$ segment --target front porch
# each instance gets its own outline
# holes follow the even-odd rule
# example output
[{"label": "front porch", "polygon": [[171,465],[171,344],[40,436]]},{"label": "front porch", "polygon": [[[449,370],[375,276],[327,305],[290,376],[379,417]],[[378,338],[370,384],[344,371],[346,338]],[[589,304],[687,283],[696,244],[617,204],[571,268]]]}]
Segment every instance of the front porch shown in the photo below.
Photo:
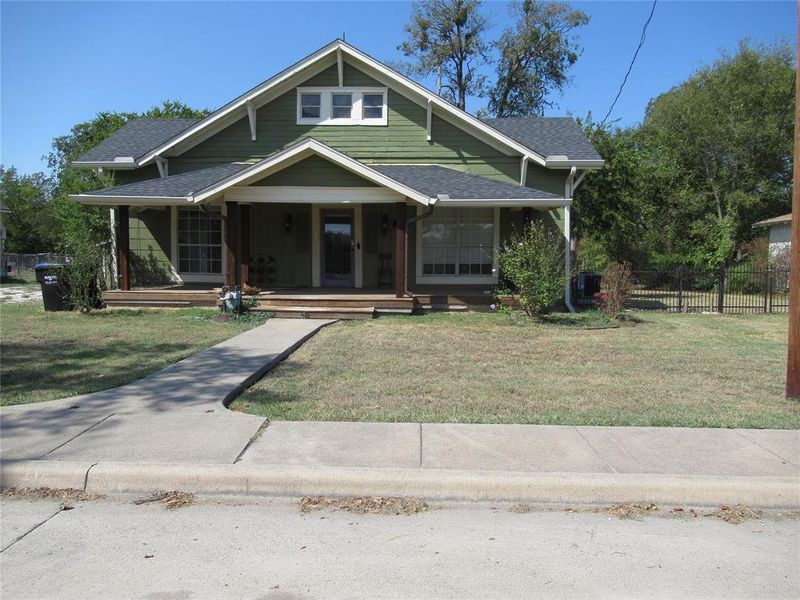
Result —
[{"label": "front porch", "polygon": [[[398,297],[390,289],[322,288],[270,289],[248,297],[258,299],[258,305],[251,310],[269,312],[278,317],[361,319],[373,318],[382,315],[411,314],[428,310],[485,310],[491,302],[491,294],[482,294],[473,289],[435,289],[426,287]],[[104,302],[110,307],[140,307],[163,308],[216,307],[221,288],[204,286],[200,284],[189,284],[158,287],[138,288],[127,290],[108,290],[103,295]]]}]

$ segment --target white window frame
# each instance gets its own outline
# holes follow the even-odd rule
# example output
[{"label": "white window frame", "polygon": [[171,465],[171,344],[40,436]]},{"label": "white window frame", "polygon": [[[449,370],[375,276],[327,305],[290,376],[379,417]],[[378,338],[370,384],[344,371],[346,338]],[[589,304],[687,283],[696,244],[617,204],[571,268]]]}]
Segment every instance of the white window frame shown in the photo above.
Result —
[{"label": "white window frame", "polygon": [[224,278],[226,270],[225,245],[225,228],[224,224],[225,212],[224,207],[214,207],[220,209],[221,271],[214,273],[203,273],[180,271],[180,246],[186,244],[180,244],[178,237],[178,219],[179,208],[198,209],[201,207],[193,206],[173,206],[171,218],[172,222],[172,249],[171,247],[173,277],[179,282],[217,282]]},{"label": "white window frame", "polygon": [[[422,246],[423,238],[422,234],[424,221],[416,221],[416,284],[458,284],[462,285],[481,284],[496,284],[498,280],[499,267],[498,262],[500,226],[500,207],[493,207],[493,250],[492,275],[461,275],[457,274],[445,275],[423,275],[423,258]],[[424,213],[424,207],[419,206],[417,210],[418,216]],[[467,208],[465,207],[449,207],[445,205],[438,208]],[[484,206],[474,208],[488,208]]]},{"label": "white window frame", "polygon": [[[296,124],[301,125],[349,125],[388,126],[388,88],[384,87],[297,87],[296,92]],[[363,108],[362,103],[364,94],[379,94],[383,95],[382,118],[363,118]],[[332,94],[351,94],[352,98],[351,118],[332,118]],[[321,103],[320,110],[320,118],[302,118],[301,98],[303,94],[320,94]]]}]

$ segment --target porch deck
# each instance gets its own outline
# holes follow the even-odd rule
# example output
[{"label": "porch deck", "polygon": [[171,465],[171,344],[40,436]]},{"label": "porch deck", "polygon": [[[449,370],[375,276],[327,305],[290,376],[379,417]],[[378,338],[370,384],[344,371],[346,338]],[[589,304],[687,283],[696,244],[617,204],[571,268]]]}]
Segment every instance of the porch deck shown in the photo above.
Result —
[{"label": "porch deck", "polygon": [[[473,289],[434,289],[427,287],[411,291],[405,297],[397,298],[394,292],[386,289],[346,288],[289,288],[263,290],[257,297],[259,303],[253,310],[270,312],[282,317],[331,318],[372,318],[381,314],[409,314],[426,310],[454,310],[485,309],[491,301],[491,294],[482,294]],[[202,284],[185,284],[172,286],[137,288],[126,290],[110,290],[103,293],[103,300],[109,307],[152,307],[157,308],[212,307],[217,305],[220,288]]]}]

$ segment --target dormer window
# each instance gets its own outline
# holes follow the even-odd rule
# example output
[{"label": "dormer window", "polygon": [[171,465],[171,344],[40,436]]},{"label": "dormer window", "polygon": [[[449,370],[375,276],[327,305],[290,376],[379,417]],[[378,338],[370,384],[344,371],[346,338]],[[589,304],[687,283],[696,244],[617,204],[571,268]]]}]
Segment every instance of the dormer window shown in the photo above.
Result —
[{"label": "dormer window", "polygon": [[352,116],[352,94],[348,93],[344,94],[333,93],[332,96],[332,119],[350,119]]},{"label": "dormer window", "polygon": [[330,87],[332,88],[297,88],[297,125],[353,125],[386,126],[388,121],[387,88]]},{"label": "dormer window", "polygon": [[301,114],[302,118],[319,119],[321,112],[321,94],[317,93],[315,94],[301,94]]}]

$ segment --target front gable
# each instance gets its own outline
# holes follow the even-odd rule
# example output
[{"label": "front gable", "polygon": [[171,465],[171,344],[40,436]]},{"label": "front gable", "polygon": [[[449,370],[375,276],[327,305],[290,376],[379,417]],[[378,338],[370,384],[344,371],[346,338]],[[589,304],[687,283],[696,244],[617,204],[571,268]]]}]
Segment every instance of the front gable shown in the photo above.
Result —
[{"label": "front gable", "polygon": [[268,186],[272,187],[281,186],[299,187],[303,186],[322,187],[378,187],[376,184],[336,164],[317,155],[312,155],[281,170],[267,177],[251,183],[250,186]]},{"label": "front gable", "polygon": [[[258,160],[306,138],[314,138],[362,162],[369,163],[413,163],[444,164],[486,176],[515,181],[519,176],[519,157],[508,155],[434,114],[431,120],[431,142],[427,138],[427,110],[389,86],[387,97],[387,125],[310,125],[297,123],[297,88],[338,88],[338,70],[336,64],[299,83],[293,88],[258,109],[256,115],[256,140],[252,140],[249,119],[245,117],[178,156],[169,158],[171,173],[232,161]],[[378,88],[387,86],[346,62],[343,66],[343,83],[348,88]]]}]

